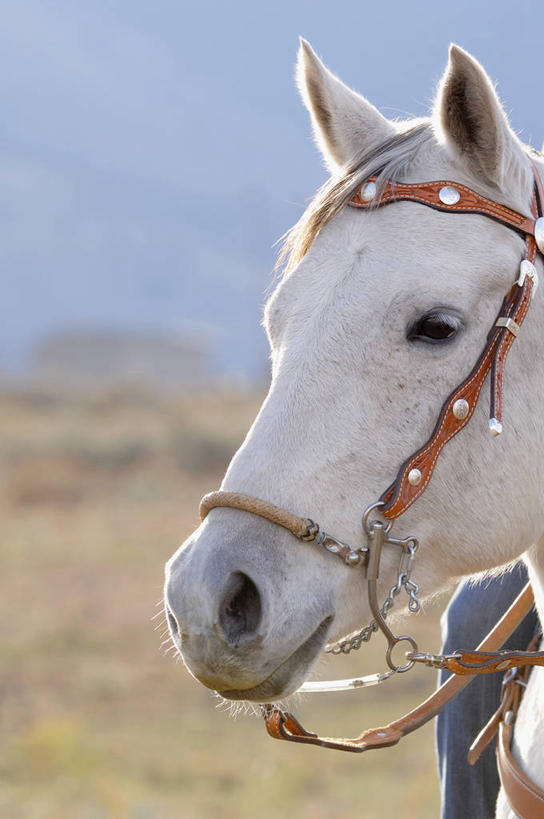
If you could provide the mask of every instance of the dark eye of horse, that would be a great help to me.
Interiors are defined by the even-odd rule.
[[[460,318],[455,313],[447,312],[443,309],[435,309],[430,311],[416,321],[409,330],[407,336],[408,340],[413,341],[422,341],[428,343],[439,343],[452,339],[463,326]]]

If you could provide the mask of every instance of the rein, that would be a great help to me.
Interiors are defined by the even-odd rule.
[[[336,555],[350,568],[365,569],[369,602],[374,620],[360,631],[347,636],[325,649],[332,653],[348,653],[368,640],[379,629],[387,640],[386,660],[389,671],[348,680],[304,683],[300,691],[326,691],[343,690],[381,683],[395,674],[408,671],[417,663],[448,670],[455,675],[413,711],[385,727],[367,730],[356,739],[330,739],[307,732],[293,716],[272,705],[262,706],[268,733],[275,738],[341,750],[358,752],[393,745],[436,715],[475,675],[544,664],[544,652],[506,652],[497,650],[526,615],[534,602],[529,583],[475,651],[459,651],[449,655],[421,653],[414,638],[408,635],[395,635],[386,623],[386,616],[402,589],[409,595],[409,610],[419,611],[418,586],[410,577],[419,542],[414,536],[398,539],[391,536],[392,525],[422,494],[428,486],[443,447],[468,424],[475,411],[484,382],[489,374],[491,389],[489,427],[493,437],[502,433],[502,397],[505,360],[527,314],[538,283],[535,261],[538,251],[544,257],[544,187],[533,162],[534,188],[530,217],[482,196],[463,185],[448,180],[407,184],[387,181],[380,186],[377,178],[370,178],[352,197],[348,205],[362,209],[375,209],[399,201],[412,201],[443,212],[485,215],[525,237],[526,251],[517,276],[504,298],[483,350],[471,371],[442,405],[435,427],[428,441],[402,464],[395,480],[364,513],[362,523],[367,543],[359,547],[352,547],[324,531],[312,519],[299,517],[266,501],[232,491],[218,491],[205,495],[199,508],[202,521],[213,508],[226,507],[241,510],[264,518],[286,529],[302,542],[312,543]],[[377,589],[382,550],[385,546],[399,549],[398,579],[381,607],[378,602]],[[392,656],[393,648],[402,641],[410,646],[405,665],[396,665]]]

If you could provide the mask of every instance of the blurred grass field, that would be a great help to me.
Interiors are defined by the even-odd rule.
[[[161,594],[164,562],[197,523],[198,501],[204,492],[217,487],[226,466],[253,418],[263,396],[216,390],[196,397],[158,398],[134,392],[70,398],[35,392],[0,394],[0,465],[2,593],[0,599],[0,688],[2,743],[0,749],[0,816],[10,819],[207,819],[363,817],[437,817],[438,794],[433,747],[433,726],[427,726],[398,747],[359,756],[281,744],[268,738],[260,721],[248,715],[234,718],[170,656],[160,651],[161,616],[153,620]],[[346,736],[399,716],[434,687],[434,673],[419,669],[378,689],[306,698],[297,709],[307,728]],[[327,677],[363,673],[384,668],[382,643],[379,638],[352,657],[323,662]],[[425,648],[438,647],[438,609],[418,617],[415,630]]]

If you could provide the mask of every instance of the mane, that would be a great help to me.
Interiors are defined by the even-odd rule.
[[[383,142],[361,153],[346,170],[340,178],[332,177],[319,189],[300,219],[285,235],[277,266],[283,268],[285,274],[293,269],[305,256],[314,240],[327,223],[342,209],[361,184],[371,176],[377,177],[378,193],[386,179],[395,182],[402,171],[413,162],[421,147],[433,139],[434,134],[429,120],[419,121],[396,133]]]

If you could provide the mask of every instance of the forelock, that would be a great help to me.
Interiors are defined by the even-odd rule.
[[[419,120],[414,124],[412,120],[407,126],[376,146],[361,153],[346,170],[340,178],[334,177],[330,179],[319,189],[300,219],[285,236],[278,259],[278,266],[288,272],[294,268],[306,254],[314,240],[327,223],[339,213],[362,183],[370,177],[377,177],[379,195],[387,179],[394,182],[414,161],[422,147],[434,139],[434,134],[429,120]]]

